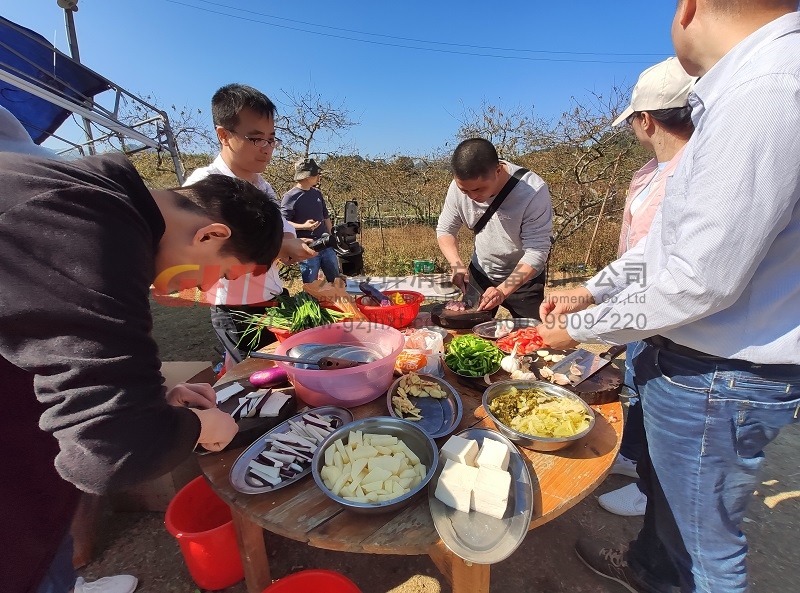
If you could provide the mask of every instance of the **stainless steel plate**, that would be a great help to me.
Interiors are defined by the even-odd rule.
[[[530,327],[534,327],[541,324],[541,321],[534,318],[521,318],[513,319],[509,319],[495,320],[479,324],[472,328],[473,333],[481,337],[488,339],[498,339],[504,337],[514,331]]]
[[[457,427],[461,420],[463,411],[461,399],[457,391],[447,382],[442,379],[432,375],[420,374],[420,378],[429,381],[435,381],[448,394],[447,398],[439,399],[428,397],[420,397],[410,396],[409,400],[419,409],[422,420],[413,422],[432,438],[438,438],[448,435]],[[401,376],[392,385],[387,392],[387,407],[391,416],[398,417],[394,410],[391,398],[394,396],[402,378]]]
[[[467,561],[480,564],[495,564],[507,558],[518,548],[527,534],[533,511],[533,493],[530,475],[526,463],[514,444],[499,433],[485,429],[474,428],[461,431],[458,436],[475,440],[481,445],[486,438],[496,440],[508,446],[511,452],[508,470],[512,476],[512,484],[507,508],[503,520],[472,511],[467,513],[450,508],[434,497],[436,486],[445,461],[440,458],[437,468],[428,486],[429,506],[434,525],[444,544],[455,554]]]
[[[230,475],[231,485],[238,491],[245,494],[257,494],[271,492],[289,485],[309,474],[311,470],[311,463],[293,478],[283,481],[275,486],[255,486],[246,478],[249,463],[259,455],[266,447],[266,438],[271,435],[289,432],[291,426],[289,421],[301,422],[302,416],[310,412],[317,414],[334,418],[339,423],[333,428],[338,428],[353,421],[353,416],[349,409],[336,406],[323,406],[302,412],[287,420],[266,433],[246,449],[237,459],[231,468]]]

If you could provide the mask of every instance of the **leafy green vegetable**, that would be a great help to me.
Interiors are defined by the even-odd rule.
[[[277,296],[278,306],[269,308],[262,314],[251,314],[234,311],[230,314],[237,320],[248,325],[242,334],[237,345],[245,344],[249,347],[254,347],[259,343],[261,332],[265,327],[289,331],[295,333],[311,328],[333,323],[353,316],[349,313],[345,313],[321,307],[317,299],[305,292],[301,292],[293,297]]]
[[[496,372],[500,367],[500,363],[504,355],[494,344],[482,338],[472,335],[464,335],[453,338],[449,345],[445,360],[448,367],[455,372],[464,375],[478,377]]]

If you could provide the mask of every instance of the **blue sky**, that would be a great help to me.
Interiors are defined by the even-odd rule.
[[[536,115],[552,119],[570,106],[570,97],[586,97],[590,92],[606,93],[613,85],[632,86],[642,70],[674,53],[668,32],[676,1],[615,0],[540,1],[410,0],[402,2],[325,1],[273,2],[254,0],[137,0],[81,0],[75,18],[82,62],[130,91],[157,97],[161,104],[201,108],[209,118],[209,98],[223,83],[236,82],[254,85],[280,104],[284,92],[301,93],[311,90],[334,104],[344,103],[358,126],[349,131],[348,140],[362,155],[429,154],[453,138],[465,108],[479,108],[483,101],[508,108],[535,106]],[[2,15],[45,36],[68,54],[63,14],[54,0],[3,1]]]

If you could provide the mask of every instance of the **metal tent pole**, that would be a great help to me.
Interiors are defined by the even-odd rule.
[[[68,8],[64,8],[66,32],[71,56],[76,62],[80,63],[80,57],[75,26],[73,12],[77,10],[77,1]],[[89,152],[92,156],[96,154],[90,120],[84,117],[83,120],[85,133]]]

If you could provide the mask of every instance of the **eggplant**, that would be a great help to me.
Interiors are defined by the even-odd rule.
[[[284,370],[276,366],[257,371],[251,374],[248,381],[255,387],[270,387],[289,383],[288,376],[285,370]]]

